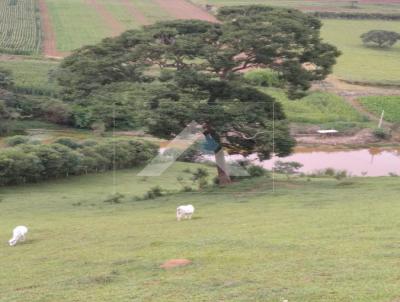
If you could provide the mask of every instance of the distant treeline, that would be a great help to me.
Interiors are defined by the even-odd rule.
[[[102,172],[114,169],[122,169],[135,167],[144,164],[158,154],[158,146],[147,142],[129,139],[103,139],[99,141],[92,140],[88,140],[81,142],[73,140],[69,138],[60,138],[56,142],[49,144],[42,144],[39,142],[29,142],[27,137],[16,136],[18,137],[10,137],[6,142],[13,147],[0,149],[0,186],[9,185],[15,185],[67,177],[73,175],[79,175],[97,172]]]
[[[400,14],[393,14],[371,13],[359,13],[339,12],[313,12],[312,15],[319,18],[324,18],[329,19],[327,18],[336,19],[346,19],[367,20],[386,20],[399,21],[400,19]]]

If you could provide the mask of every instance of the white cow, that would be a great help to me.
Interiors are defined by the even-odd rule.
[[[13,231],[13,237],[9,240],[9,244],[10,246],[14,246],[20,241],[24,241],[26,237],[25,237],[28,231],[28,228],[25,226],[17,226]]]
[[[195,210],[196,209],[192,206],[194,205],[182,205],[178,207],[176,213],[177,220],[179,221],[182,219],[191,219],[193,214]]]

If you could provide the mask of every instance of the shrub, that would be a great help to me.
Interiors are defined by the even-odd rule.
[[[28,136],[16,135],[18,136],[13,136],[8,138],[5,140],[8,147],[9,146],[11,147],[16,146],[21,144],[25,144],[28,143],[30,139],[29,138]]]
[[[123,194],[117,193],[112,195],[111,195],[106,198],[103,202],[107,203],[116,204],[122,203],[122,201],[125,196]]]
[[[247,169],[247,171],[249,174],[251,178],[257,177],[261,177],[266,175],[267,174],[267,170],[260,166],[250,165]]]
[[[336,178],[334,179],[341,180],[348,177],[348,174],[346,170],[340,170],[342,171],[338,171],[336,172],[334,177]]]
[[[377,128],[373,130],[373,133],[376,138],[381,139],[389,139],[390,137],[390,133],[386,130],[382,128]]]
[[[253,71],[247,72],[244,76],[245,81],[250,85],[266,87],[281,87],[282,83],[277,73],[269,69],[258,69]]]
[[[203,188],[208,184],[207,179],[209,175],[209,174],[207,170],[203,168],[196,168],[198,169],[193,172],[192,173],[192,178],[193,183],[197,183],[200,190],[201,189]]]
[[[154,199],[158,197],[160,197],[164,195],[163,193],[163,189],[159,186],[155,186],[155,187],[150,188],[145,194],[142,200],[145,200]]]
[[[72,149],[77,149],[82,146],[76,141],[70,138],[66,137],[61,137],[56,140],[55,141],[54,143],[60,144],[68,147]]]
[[[300,168],[304,167],[303,166],[301,163],[295,162],[287,162],[277,161],[274,168],[276,172],[284,174],[289,178],[291,174],[292,175],[297,174]]]

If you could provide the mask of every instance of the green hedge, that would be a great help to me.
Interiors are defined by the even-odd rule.
[[[400,14],[393,14],[371,13],[360,13],[338,12],[313,12],[312,15],[319,18],[336,19],[345,19],[366,20],[389,20],[396,21],[400,20]]]
[[[144,164],[154,157],[158,151],[158,147],[148,142],[124,139],[105,139],[98,142],[75,142],[74,148],[69,147],[70,141],[61,140],[57,143],[49,144],[35,144],[25,143],[14,147],[1,149],[0,152],[0,185],[14,185],[66,177],[73,175],[79,175],[116,169],[131,168]]]

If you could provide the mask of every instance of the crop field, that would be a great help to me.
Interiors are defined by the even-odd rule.
[[[400,84],[400,43],[395,44],[395,46],[389,49],[380,49],[363,46],[360,35],[373,29],[379,29],[400,32],[400,22],[393,21],[373,20],[323,20],[324,25],[322,29],[322,35],[324,39],[338,47],[343,53],[334,69],[334,74],[345,80],[361,82],[384,84]]]
[[[98,0],[87,1],[83,0],[45,0],[48,7],[51,21],[54,29],[57,49],[62,52],[68,52],[72,50],[88,44],[93,44],[106,37],[116,35],[125,30],[132,29],[160,20],[164,20],[173,18],[153,1],[141,0],[137,1],[129,0],[116,1]]]
[[[85,0],[70,0],[66,1],[52,0],[46,0],[50,15],[50,19],[55,33],[57,49],[62,52],[67,52],[80,47],[84,45],[91,44],[98,42],[103,38],[112,34],[112,31],[96,12],[89,6]]]
[[[218,7],[222,6],[233,5],[265,4],[266,5],[288,7],[292,7],[306,11],[321,11],[344,12],[349,12],[376,13],[374,12],[383,13],[396,13],[400,12],[400,3],[395,0],[364,0],[358,1],[357,5],[354,8],[350,0],[338,0],[334,1],[326,0],[310,0],[306,1],[302,0],[192,0],[192,2],[202,5],[210,4]]]
[[[384,118],[387,121],[396,123],[400,123],[400,96],[377,96],[373,97],[364,97],[360,99],[360,103],[368,110],[378,116],[380,116],[383,110],[385,111]]]
[[[264,89],[264,91],[274,97],[280,102],[282,103],[284,110],[290,122],[302,123],[319,124],[339,122],[366,122],[365,118],[361,115],[350,105],[342,98],[333,94],[322,92],[313,92],[301,100],[289,100],[283,91],[272,89]]]
[[[29,93],[39,93],[43,91],[48,92],[53,91],[57,89],[57,85],[55,81],[51,81],[50,75],[51,71],[58,67],[58,63],[51,61],[35,60],[31,60],[20,60],[0,61],[0,66],[5,68],[11,71],[13,75],[15,83],[17,89],[21,91],[25,91]]]
[[[0,3],[0,52],[16,54],[37,54],[40,52],[41,44],[41,39],[40,16],[37,9],[35,0],[2,0]]]
[[[276,182],[276,193],[272,193],[270,180],[263,178],[243,182],[224,189],[208,189],[199,193],[183,193],[146,201],[132,201],[132,196],[140,196],[151,187],[157,185],[169,190],[177,190],[176,177],[180,176],[190,183],[189,175],[183,171],[189,167],[192,171],[196,166],[178,163],[162,177],[142,179],[136,176],[137,170],[117,171],[117,190],[126,196],[121,204],[104,203],[105,197],[113,192],[113,173],[106,173],[19,187],[0,188],[0,240],[6,244],[13,226],[24,223],[31,229],[26,242],[13,248],[0,244],[1,302],[28,301],[32,302],[97,301],[121,302],[128,301],[180,302],[185,301],[280,301],[335,302],[344,301],[379,302],[396,301],[399,297],[397,279],[399,275],[397,234],[399,233],[398,180],[394,178],[357,178],[341,182],[331,179],[315,179],[308,181],[304,178]],[[175,206],[189,203],[196,207],[194,219],[178,223],[175,219]],[[174,258],[186,258],[194,262],[191,266],[166,271],[158,267],[165,261]]]

